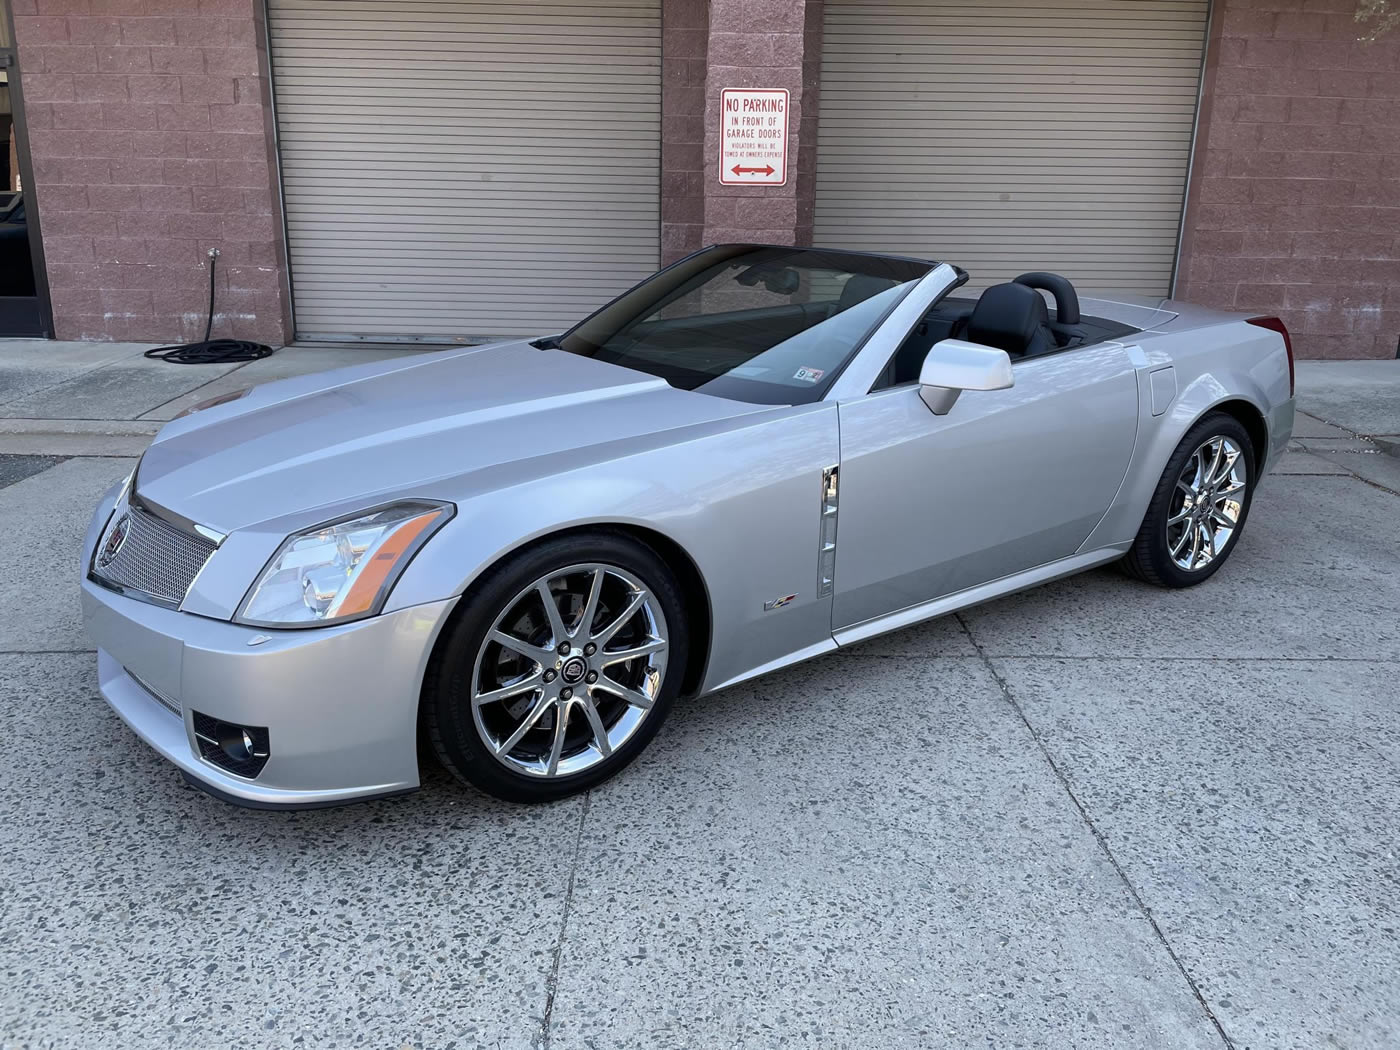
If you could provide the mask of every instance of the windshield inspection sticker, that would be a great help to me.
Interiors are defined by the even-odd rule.
[[[815,383],[819,381],[824,374],[824,370],[804,366],[799,368],[793,377],[794,379],[811,383]]]

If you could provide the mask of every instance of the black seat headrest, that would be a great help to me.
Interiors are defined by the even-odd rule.
[[[967,323],[966,332],[968,341],[1004,350],[1011,355],[1020,355],[1039,350],[1048,330],[1048,312],[1045,301],[1039,292],[1023,284],[1006,283],[988,287],[980,296]]]
[[[838,311],[847,309],[893,287],[896,283],[892,280],[865,274],[854,274],[847,279],[842,289],[838,303]]]
[[[1014,283],[1025,285],[1034,289],[1042,289],[1050,292],[1054,298],[1057,313],[1056,322],[1066,325],[1076,325],[1080,323],[1080,312],[1078,296],[1071,282],[1066,278],[1057,274],[1037,271],[1022,274],[1014,279]]]

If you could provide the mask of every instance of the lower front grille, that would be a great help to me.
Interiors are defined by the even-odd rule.
[[[183,718],[182,707],[180,701],[159,690],[127,668],[126,673],[165,708],[178,717]]]
[[[187,533],[144,509],[133,501],[125,510],[117,510],[125,519],[124,527],[120,518],[105,532],[92,568],[94,576],[123,590],[133,591],[162,603],[179,606],[194,580],[217,547],[215,543],[203,537]],[[124,528],[124,533],[119,537],[116,531]]]

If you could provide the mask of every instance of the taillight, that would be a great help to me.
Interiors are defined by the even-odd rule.
[[[1282,320],[1277,317],[1257,317],[1246,320],[1249,324],[1277,332],[1283,339],[1287,356],[1290,382],[1290,397],[1294,396],[1295,388],[1295,372],[1294,353],[1289,334]]]

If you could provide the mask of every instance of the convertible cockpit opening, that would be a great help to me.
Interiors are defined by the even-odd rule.
[[[1020,275],[1013,281],[989,286],[976,298],[947,296],[936,302],[895,353],[876,388],[915,382],[929,349],[944,339],[959,339],[1005,351],[1016,362],[1129,336],[1141,330],[1106,318],[1082,315],[1076,290],[1067,278],[1053,273],[1033,272]]]
[[[559,338],[541,339],[532,344],[542,350],[561,350],[657,376],[676,388],[757,404],[804,404],[821,400],[839,374],[911,289],[940,264],[929,260],[834,250],[740,244],[710,246],[681,260],[626,292]],[[1015,362],[1131,335],[1139,330],[1109,319],[1081,315],[1076,291],[1069,280],[1055,273],[1031,272],[985,289],[978,298],[945,296],[933,304],[891,358],[875,388],[915,381],[929,349],[944,339],[959,339],[1005,351]],[[956,288],[968,277],[960,270]]]

